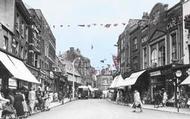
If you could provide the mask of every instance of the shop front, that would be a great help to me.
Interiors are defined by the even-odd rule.
[[[38,84],[40,83],[34,76],[22,61],[13,56],[10,55],[4,52],[0,51],[0,65],[1,69],[0,72],[1,84],[3,91],[5,88],[5,90],[9,88],[17,88],[15,89],[21,88],[20,85],[22,85],[18,82],[25,82],[29,83]],[[15,81],[16,79],[16,83]]]
[[[180,84],[187,76],[187,72],[189,65],[175,64],[172,64],[168,65],[151,69],[148,70],[149,74],[150,83],[149,92],[151,98],[151,102],[153,102],[155,97],[154,98],[154,94],[158,93],[159,91],[166,90],[168,97],[168,102],[174,103],[177,101],[175,101],[177,97],[177,92],[180,92],[181,88],[182,90],[183,88]]]

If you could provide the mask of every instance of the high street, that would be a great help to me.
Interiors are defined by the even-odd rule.
[[[143,112],[133,112],[133,109],[129,107],[125,106],[118,105],[113,103],[106,100],[98,99],[91,99],[87,100],[79,100],[68,103],[64,105],[53,108],[49,111],[36,114],[28,118],[29,119],[75,119],[189,119],[190,115],[180,114],[166,112],[160,111],[148,110],[144,109]]]

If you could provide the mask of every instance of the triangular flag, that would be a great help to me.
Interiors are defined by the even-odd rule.
[[[85,27],[85,25],[77,25],[80,27]]]
[[[115,24],[113,26],[115,27],[119,24]]]
[[[100,60],[100,62],[104,63],[104,60]]]
[[[105,27],[108,28],[112,25],[110,24],[106,24]]]

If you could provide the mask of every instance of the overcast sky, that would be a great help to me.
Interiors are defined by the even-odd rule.
[[[133,18],[141,18],[143,13],[146,12],[150,13],[151,10],[156,3],[160,2],[165,4],[169,4],[169,8],[176,4],[180,0],[22,0],[26,3],[31,7],[37,9],[41,9],[50,26],[53,32],[56,39],[56,53],[63,52],[67,50],[71,47],[79,48],[83,56],[90,58],[92,66],[100,69],[103,65],[104,67],[108,64],[113,64],[112,55],[117,55],[117,48],[113,45],[117,43],[118,37],[121,34],[125,27],[122,23],[127,23],[128,19]],[[105,28],[99,24],[118,24],[117,27],[112,26],[109,28]],[[91,27],[78,27],[79,24],[91,25]],[[106,59],[104,63],[101,63],[100,60],[104,60],[102,59]],[[98,24],[95,26],[92,24]],[[62,27],[59,25],[63,25]],[[55,27],[52,26],[55,25]],[[70,27],[67,26],[70,25]]]

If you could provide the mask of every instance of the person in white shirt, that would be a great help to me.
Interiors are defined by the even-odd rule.
[[[134,92],[134,102],[133,107],[135,108],[134,112],[136,112],[136,108],[139,107],[140,108],[140,112],[142,112],[142,104],[140,96],[140,94],[136,89]]]
[[[35,88],[32,88],[30,92],[29,90],[28,101],[29,99],[29,105],[31,109],[31,113],[35,112],[34,111],[35,104],[36,100],[36,97]]]

